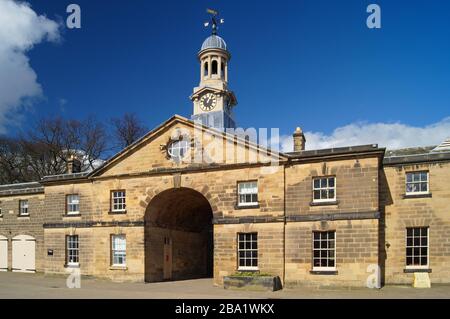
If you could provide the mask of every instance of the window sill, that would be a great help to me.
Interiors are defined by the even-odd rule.
[[[260,207],[260,205],[259,204],[245,205],[241,205],[237,204],[236,206],[235,204],[235,208],[236,210],[251,209],[259,209]]]
[[[339,201],[335,200],[331,201],[327,201],[317,202],[314,201],[310,202],[310,206],[334,206],[339,204]]]
[[[28,215],[18,215],[17,218],[21,220],[30,220],[30,216]]]
[[[127,214],[127,213],[126,209],[125,211],[109,211],[108,214],[111,215],[123,215]]]
[[[239,272],[246,272],[259,273],[260,271],[258,267],[240,267],[236,270]]]
[[[127,266],[123,266],[113,265],[114,266],[110,266],[109,270],[118,270],[127,271],[128,269],[128,267]]]
[[[404,273],[431,273],[432,271],[432,269],[428,268],[405,268],[404,271]]]
[[[404,200],[405,199],[422,198],[430,198],[432,197],[432,193],[427,193],[425,194],[405,194],[402,196]]]
[[[312,270],[311,269],[310,274],[315,275],[338,275],[338,271],[336,270]]]
[[[75,214],[64,214],[63,217],[64,218],[81,217],[81,214],[79,213]]]

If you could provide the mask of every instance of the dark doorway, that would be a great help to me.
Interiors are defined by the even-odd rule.
[[[190,188],[177,188],[164,191],[153,198],[146,209],[145,218],[145,282],[151,282],[169,280],[178,280],[213,277],[213,241],[212,210],[208,200],[200,193]]]

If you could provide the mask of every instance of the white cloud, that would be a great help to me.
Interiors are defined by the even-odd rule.
[[[18,111],[24,106],[29,105],[31,99],[42,96],[42,89],[40,85],[37,81],[37,75],[34,70],[30,67],[29,60],[26,54],[31,49],[37,44],[44,41],[58,41],[60,37],[59,26],[56,22],[49,19],[42,15],[38,15],[33,11],[28,3],[11,0],[0,0],[0,133],[5,133],[5,125],[10,124],[17,121],[18,115]]]
[[[358,145],[373,144],[377,144],[381,147],[385,147],[389,149],[396,149],[409,147],[438,145],[450,137],[450,116],[436,123],[422,127],[416,127],[400,123],[371,123],[359,122],[336,128],[332,133],[328,135],[321,132],[305,132],[306,142],[306,149],[309,150]],[[280,137],[281,150],[285,152],[293,151],[292,137],[284,135]]]

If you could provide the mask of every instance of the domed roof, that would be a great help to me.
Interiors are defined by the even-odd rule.
[[[208,49],[218,49],[227,50],[227,46],[224,40],[220,36],[214,35],[210,35],[203,43],[201,49],[201,51]]]

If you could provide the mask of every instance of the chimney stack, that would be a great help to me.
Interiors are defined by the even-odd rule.
[[[298,152],[306,150],[305,149],[305,144],[306,140],[301,128],[299,127],[298,126],[293,134],[293,142],[294,146],[293,148],[294,152]]]
[[[67,162],[67,174],[70,174],[77,173],[81,172],[81,162],[72,155],[71,155]]]

